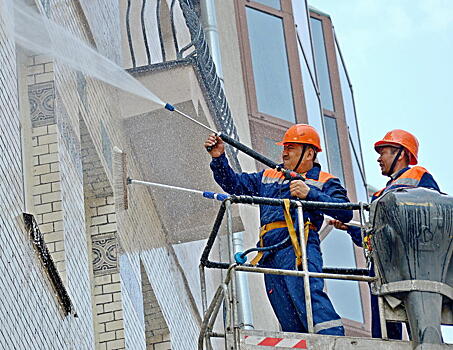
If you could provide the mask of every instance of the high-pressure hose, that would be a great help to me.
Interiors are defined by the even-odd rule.
[[[251,248],[243,252],[238,252],[234,255],[235,261],[239,264],[245,264],[247,260],[246,256],[250,253],[255,252],[259,252],[270,251],[278,249],[285,245],[290,239],[290,238],[289,234],[287,237],[280,242],[274,245],[265,247],[257,247]]]
[[[236,140],[224,133],[216,131],[203,124],[191,117],[175,108],[172,104],[166,103],[165,108],[170,111],[175,112],[197,124],[203,127],[213,133],[219,137],[225,142],[246,154],[250,156],[256,160],[269,167],[275,169],[280,172],[284,175],[286,179],[293,180],[305,180],[301,175],[294,171],[289,170],[284,168],[280,165]]]

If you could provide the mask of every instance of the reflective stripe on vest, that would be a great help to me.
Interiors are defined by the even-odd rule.
[[[308,178],[305,181],[307,185],[311,185],[316,187],[321,190],[326,182],[333,178],[335,178],[334,176],[328,173],[321,171],[320,171],[319,175],[319,179],[317,180],[312,179]]]
[[[270,184],[274,183],[283,184],[289,183],[289,180],[286,180],[282,173],[274,169],[268,169],[264,171],[261,182],[264,184]]]
[[[268,169],[264,171],[261,182],[264,184],[273,184],[271,183],[286,184],[290,181],[285,179],[282,173],[274,169]],[[327,172],[320,171],[318,180],[308,178],[307,177],[305,181],[307,185],[311,185],[321,190],[326,182],[335,177]]]
[[[429,173],[426,169],[420,166],[416,166],[409,169],[396,179],[392,181],[389,185],[377,192],[372,196],[378,197],[389,190],[394,186],[398,186],[417,187],[419,184],[424,174]]]

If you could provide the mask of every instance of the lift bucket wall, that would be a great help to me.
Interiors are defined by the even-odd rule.
[[[450,263],[453,250],[453,197],[440,194],[436,191],[420,188],[410,188],[388,192],[371,205],[370,217],[374,228],[372,237],[373,257],[377,271],[381,279],[377,294],[384,295],[391,295],[401,300],[404,304],[412,338],[416,343],[443,343],[440,328],[442,307],[451,309],[453,294],[453,264]]]

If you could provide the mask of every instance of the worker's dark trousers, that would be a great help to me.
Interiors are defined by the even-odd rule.
[[[372,338],[381,338],[382,336],[379,317],[378,296],[371,294],[371,299],[372,321]],[[402,340],[402,324],[399,322],[386,322],[388,338],[391,339]]]
[[[284,276],[265,274],[265,279],[266,289],[269,299],[283,331],[292,332],[307,332],[307,325],[304,292],[304,285],[302,277]],[[317,278],[310,278],[310,285],[312,304],[315,333],[321,334],[338,335],[344,335],[344,330],[339,315],[336,313],[332,304],[325,292],[323,291],[324,283],[323,279]],[[295,254],[292,246],[290,246],[267,255],[263,262],[259,266],[294,270],[295,264]],[[308,244],[307,251],[309,271],[316,272],[322,272],[322,260],[319,245],[315,244]]]

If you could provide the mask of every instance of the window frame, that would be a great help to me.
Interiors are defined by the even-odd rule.
[[[331,30],[328,25],[324,19],[329,18],[327,17],[321,16],[311,10],[309,12],[309,23],[311,34],[311,38],[313,43],[313,29],[311,25],[311,18],[321,21],[321,28],[323,37],[324,49],[325,54],[327,63],[327,71],[329,78],[329,83],[330,91],[332,102],[333,110],[327,109],[323,107],[322,101],[322,97],[320,96],[322,110],[324,115],[334,114],[336,110],[334,93],[334,89],[332,79],[333,75],[336,71],[332,71],[331,62],[331,58],[329,54],[328,45],[330,44],[328,36],[329,30]],[[316,81],[318,90],[321,96],[321,90],[320,86],[319,77],[318,67],[316,67],[316,56],[314,46],[313,47],[313,51],[314,67],[316,74]]]
[[[334,111],[332,111],[322,108],[324,125],[324,116],[335,118],[337,122],[338,137],[340,144],[340,152],[342,159],[344,178],[344,182],[343,186],[348,189],[348,193],[349,199],[353,202],[357,201],[356,189],[355,184],[352,166],[352,157],[349,147],[349,137],[342,93],[341,88],[340,76],[335,47],[335,39],[333,26],[330,17],[325,14],[319,13],[312,9],[309,9],[309,16],[317,19],[322,22],[325,45],[332,93]],[[369,308],[366,306],[370,304],[370,299],[368,287],[365,283],[359,283],[359,287],[362,304],[362,310],[364,318],[364,324],[350,319],[343,319],[345,326],[351,327],[354,334],[369,335],[367,330],[370,326],[371,320],[371,313]],[[356,262],[357,266],[366,266],[366,262],[364,258],[362,249],[353,245]],[[320,232],[320,236],[321,242],[330,232],[333,227],[326,225]],[[325,142],[329,142],[326,137]]]
[[[329,72],[334,111],[329,110],[322,107],[323,117],[326,116],[336,119],[337,123],[338,138],[340,145],[340,152],[342,161],[344,180],[343,185],[349,189],[353,189],[354,198],[356,197],[355,192],[355,184],[353,176],[352,163],[352,159],[349,148],[349,139],[341,89],[339,69],[336,57],[335,42],[332,23],[329,16],[318,13],[312,9],[309,10],[309,16],[321,21],[323,30],[325,47]],[[328,139],[326,137],[325,141],[327,146]]]
[[[261,153],[266,154],[265,144],[263,136],[280,141],[288,128],[296,123],[308,123],[308,119],[305,102],[305,98],[302,81],[302,74],[298,49],[297,36],[295,23],[293,17],[291,0],[280,0],[281,4],[281,11],[252,0],[235,0],[235,9],[242,66],[248,115],[248,119],[251,132],[251,142],[254,149]],[[246,12],[247,7],[278,17],[282,19],[289,73],[294,109],[295,121],[291,122],[265,113],[259,112],[258,107],[253,69],[248,27]],[[256,160],[257,169],[260,170],[266,168]]]
[[[252,121],[263,121],[278,129],[282,127],[287,128],[295,123],[306,123],[307,121],[305,102],[302,85],[301,72],[299,64],[299,57],[297,49],[297,40],[295,26],[292,14],[292,6],[290,0],[281,0],[281,11],[271,7],[249,0],[235,0],[236,10],[239,32],[239,36],[241,48],[242,64],[243,66],[249,116]],[[248,33],[248,27],[246,15],[246,8],[248,7],[282,19],[283,28],[290,80],[294,109],[295,119],[294,123],[259,111],[253,72],[251,51]]]

